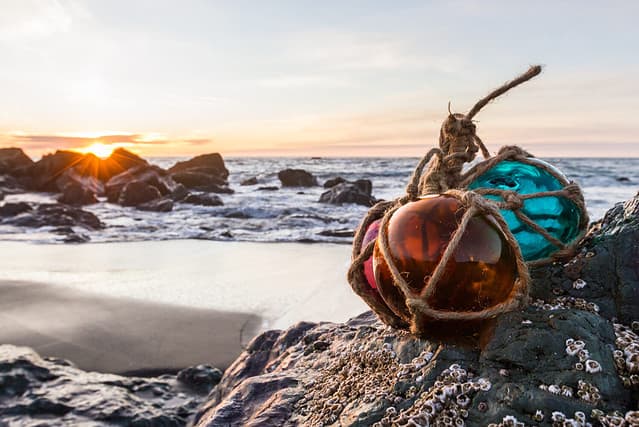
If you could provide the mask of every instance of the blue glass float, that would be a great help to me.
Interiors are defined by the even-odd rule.
[[[503,160],[471,182],[468,187],[469,190],[488,188],[513,191],[520,194],[531,194],[549,191],[561,190],[568,182],[564,175],[551,165],[538,159],[528,158],[531,164],[510,160]],[[534,222],[545,229],[553,237],[566,244],[570,244],[580,233],[581,210],[567,197],[547,196],[523,200],[522,212]],[[528,262],[546,258],[559,249],[540,234],[519,220],[513,211],[504,208],[501,213],[519,244],[524,260]],[[535,165],[542,165],[553,170],[560,179],[540,167]],[[498,201],[502,201],[501,196],[490,195],[484,197]]]

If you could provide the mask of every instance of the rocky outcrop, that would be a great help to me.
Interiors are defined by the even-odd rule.
[[[138,205],[135,207],[139,210],[145,211],[164,212],[171,212],[174,206],[174,201],[169,198],[158,198]]]
[[[105,190],[108,201],[112,203],[118,203],[121,198],[121,194],[123,190],[129,183],[138,182],[154,188],[162,196],[169,195],[176,189],[177,185],[165,170],[155,165],[143,165],[128,170],[110,179],[105,186]],[[141,185],[137,184],[135,188],[143,188]]]
[[[218,193],[225,193],[229,194],[234,192],[228,186],[227,180],[229,173],[225,166],[222,156],[218,153],[200,155],[186,161],[178,162],[168,170],[174,180],[188,188],[202,191]]]
[[[362,179],[354,182],[342,182],[334,185],[327,191],[320,195],[319,202],[324,203],[337,204],[352,203],[367,206],[373,206],[377,201],[372,195],[372,182],[369,180]]]
[[[302,169],[285,169],[278,172],[278,177],[281,182],[283,187],[309,187],[318,185],[317,179],[310,173]]]
[[[185,426],[209,389],[220,380],[214,368],[205,366],[192,368],[187,372],[178,374],[178,378],[172,375],[165,375],[155,378],[124,377],[115,375],[81,371],[66,361],[53,358],[42,358],[30,349],[0,344],[0,426],[78,426],[82,425],[139,426],[159,426],[174,427]]]
[[[257,177],[253,177],[242,180],[240,183],[241,186],[251,186],[259,184],[258,183],[258,181]]]
[[[136,180],[128,183],[124,186],[118,197],[118,203],[124,206],[136,206],[161,198],[162,195],[156,187],[151,185],[146,182]]]
[[[184,203],[205,206],[219,206],[223,205],[223,201],[218,196],[205,194],[190,194],[181,201]]]
[[[566,425],[638,425],[639,419],[639,246],[639,196],[617,206],[592,228],[573,260],[532,269],[531,302],[525,309],[505,314],[487,322],[478,340],[464,343],[438,342],[418,338],[383,325],[369,312],[342,324],[303,322],[284,331],[269,331],[255,338],[245,351],[225,373],[221,381],[197,415],[196,426],[309,425],[432,425],[511,426],[520,424],[545,426]]]
[[[62,191],[62,193],[57,199],[58,202],[74,206],[79,206],[97,203],[99,201],[96,196],[96,194],[85,186],[77,182],[71,182],[66,185]]]
[[[76,175],[83,177],[91,177],[104,183],[108,181],[113,177],[131,168],[148,165],[146,161],[138,156],[124,149],[120,148],[115,150],[107,159],[101,159],[91,153],[85,154],[72,151],[59,150],[52,154],[47,154],[28,168],[26,174],[29,179],[29,187],[33,190],[55,192],[63,190],[57,181],[61,176],[69,171]]]
[[[338,177],[332,178],[324,182],[323,187],[326,188],[331,188],[341,183],[348,182],[343,178],[339,176]]]
[[[10,147],[12,148],[0,148],[0,175],[22,176],[34,163],[20,148]]]
[[[7,203],[0,208],[0,223],[17,226],[38,228],[46,226],[59,227],[64,227],[72,233],[71,227],[82,227],[86,229],[95,230],[103,228],[101,221],[92,213],[73,206],[61,204],[42,204],[38,205],[34,208],[23,202],[18,203]]]

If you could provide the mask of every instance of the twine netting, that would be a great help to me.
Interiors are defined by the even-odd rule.
[[[503,147],[496,156],[492,157],[477,134],[473,118],[485,106],[500,95],[538,75],[541,71],[541,66],[532,66],[528,71],[513,80],[506,83],[477,102],[467,114],[451,113],[449,104],[449,114],[441,128],[438,148],[431,149],[418,163],[407,185],[405,195],[392,201],[382,201],[371,208],[361,223],[354,237],[351,265],[348,272],[348,280],[355,293],[365,301],[384,323],[400,329],[409,329],[415,335],[428,335],[428,322],[433,320],[456,321],[474,321],[492,318],[521,306],[527,301],[529,277],[527,265],[523,258],[517,242],[499,211],[503,209],[511,209],[520,220],[542,235],[560,249],[552,258],[568,254],[572,247],[557,240],[544,229],[528,218],[521,210],[524,200],[534,197],[559,196],[568,198],[582,211],[581,222],[587,225],[588,219],[580,189],[576,184],[568,182],[553,169],[544,168],[566,186],[557,191],[523,195],[504,190],[485,189],[474,191],[463,191],[466,185],[499,162],[507,158],[531,164],[532,155],[517,147]],[[476,216],[492,217],[515,254],[517,277],[509,296],[503,302],[478,311],[450,311],[432,308],[427,301],[441,280],[447,264],[451,261],[470,220]],[[454,197],[459,200],[465,210],[457,228],[453,233],[435,268],[419,293],[410,287],[390,255],[387,225],[394,212],[406,204],[419,200],[421,195],[442,194]],[[395,286],[404,299],[408,312],[394,312],[385,301],[380,288],[374,289],[368,284],[364,274],[364,262],[371,258],[376,244],[388,266]],[[362,247],[366,231],[371,224],[380,218],[381,222],[378,238]],[[480,150],[486,160],[462,174],[464,164],[473,161]],[[482,197],[489,194],[500,196],[503,202],[494,202]]]

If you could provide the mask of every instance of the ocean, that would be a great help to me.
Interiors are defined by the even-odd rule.
[[[325,190],[321,185],[329,178],[340,176],[348,180],[369,179],[373,184],[373,195],[379,199],[393,199],[403,194],[408,179],[419,158],[249,158],[231,157],[224,160],[230,172],[229,183],[235,194],[221,194],[224,206],[212,207],[177,204],[171,213],[145,212],[112,204],[102,203],[83,208],[96,214],[107,226],[104,230],[95,231],[77,230],[89,237],[92,242],[114,242],[189,239],[200,239],[221,241],[350,243],[352,239],[346,233],[355,229],[367,210],[363,205],[331,205],[318,202],[320,194]],[[591,220],[599,219],[614,204],[632,197],[639,188],[639,159],[607,158],[544,158],[557,167],[570,179],[582,186]],[[0,227],[0,240],[45,243],[61,242],[64,237],[47,228],[29,229],[4,225]],[[307,188],[280,188],[275,191],[258,190],[258,187],[280,187],[277,172],[286,168],[301,168],[315,174],[321,186]],[[7,196],[4,201],[53,202],[55,195],[27,193]],[[184,158],[150,158],[151,163],[167,167]],[[241,186],[239,182],[251,177],[258,177],[258,186]]]

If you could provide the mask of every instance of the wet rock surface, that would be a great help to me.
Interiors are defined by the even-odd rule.
[[[372,195],[372,181],[362,179],[354,182],[339,182],[331,187],[329,190],[320,195],[319,202],[324,203],[336,204],[353,203],[368,206],[373,206],[377,201]]]
[[[61,227],[81,227],[94,230],[103,228],[103,224],[93,213],[85,211],[79,208],[57,203],[51,203],[40,204],[34,207],[25,202],[7,203],[0,208],[0,223],[26,227],[42,227],[46,226]]]
[[[417,338],[383,325],[369,312],[342,324],[301,322],[285,331],[269,331],[255,338],[246,350],[225,373],[221,381],[197,413],[196,426],[239,425],[468,425],[472,426],[559,425],[636,425],[639,418],[639,310],[639,195],[632,200],[616,206],[599,223],[595,224],[572,260],[532,270],[531,304],[522,310],[505,314],[488,323],[474,345],[442,343]]]
[[[113,177],[106,183],[105,190],[109,202],[122,204],[122,195],[123,191],[127,185],[136,182],[134,189],[138,189],[145,194],[140,194],[139,199],[147,199],[134,204],[133,200],[138,198],[131,191],[131,195],[127,195],[125,201],[129,198],[132,200],[130,206],[149,201],[148,196],[149,191],[156,191],[162,196],[170,194],[178,186],[164,169],[153,165],[148,166],[145,165],[132,168],[120,174]],[[152,187],[156,190],[148,190],[148,187]],[[145,186],[138,184],[144,182]]]
[[[317,178],[310,173],[304,170],[300,169],[285,169],[278,172],[278,177],[284,187],[307,187],[318,186]]]
[[[205,392],[186,386],[172,375],[165,375],[154,378],[124,377],[115,375],[80,371],[69,362],[59,359],[43,358],[28,348],[0,344],[0,426],[146,426],[185,426],[197,407],[205,397]]]
[[[207,192],[232,194],[234,192],[228,186],[227,180],[229,173],[224,163],[222,156],[218,153],[212,153],[197,156],[191,159],[177,163],[168,170],[173,180],[183,185],[187,188]]]

